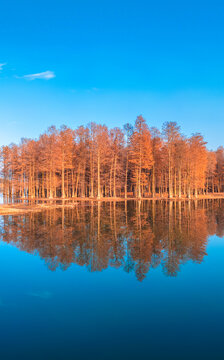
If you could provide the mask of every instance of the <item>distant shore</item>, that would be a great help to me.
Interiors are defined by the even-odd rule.
[[[185,197],[180,198],[176,197],[176,198],[161,197],[157,196],[153,198],[154,197],[144,197],[140,199],[132,197],[125,199],[120,197],[114,198],[104,197],[100,199],[94,198],[69,198],[61,199],[63,198],[43,199],[32,199],[29,204],[28,199],[19,199],[22,201],[27,201],[27,203],[2,204],[0,206],[0,215],[17,215],[30,212],[42,212],[40,211],[56,208],[72,208],[76,206],[80,202],[110,202],[139,201],[137,200],[146,201],[144,200],[153,201],[157,200],[162,201],[193,201],[205,199],[224,199],[224,193],[215,193],[217,194],[200,195],[196,198],[194,197],[190,199]],[[34,203],[35,201],[40,202],[35,204]]]

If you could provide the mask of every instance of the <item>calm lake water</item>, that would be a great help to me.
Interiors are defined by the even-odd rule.
[[[0,299],[0,358],[4,360],[65,359],[100,359],[224,359],[223,330],[224,316],[224,200],[203,200],[195,202],[156,202],[148,201],[140,202],[80,203],[72,209],[64,208],[17,216],[0,216],[0,272],[1,276]]]

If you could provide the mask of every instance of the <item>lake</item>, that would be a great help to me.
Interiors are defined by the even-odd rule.
[[[194,201],[146,201],[108,202],[80,202],[73,208],[56,208],[41,212],[14,216],[10,215],[0,217],[0,271],[1,275],[0,306],[0,356],[1,360],[67,359],[95,359],[99,360],[118,359],[224,359],[223,337],[224,305],[224,200],[200,200]]]

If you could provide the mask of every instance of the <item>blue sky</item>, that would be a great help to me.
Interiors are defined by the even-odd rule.
[[[208,142],[208,147],[213,149],[223,144],[224,124],[224,27],[223,23],[224,1],[144,1],[74,0],[52,1],[8,0],[1,3],[0,22],[0,98],[0,145],[19,141],[21,137],[36,137],[54,123],[57,127],[63,124],[74,127],[94,121],[106,124],[110,127],[122,125],[127,122],[134,122],[137,115],[142,114],[147,120],[149,125],[160,127],[164,121],[177,121],[186,135],[200,131]]]

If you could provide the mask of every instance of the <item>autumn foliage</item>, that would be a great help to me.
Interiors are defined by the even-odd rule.
[[[30,139],[22,139],[20,145],[1,146],[1,182],[3,194],[7,201],[14,198],[27,198],[31,199],[50,198],[101,198],[132,197],[138,198],[147,197],[192,198],[204,193],[224,192],[224,147],[219,147],[217,151],[209,151],[206,147],[206,143],[200,134],[195,134],[188,138],[183,136],[178,125],[174,122],[168,122],[163,125],[162,132],[155,128],[149,128],[143,116],[138,116],[134,125],[126,124],[123,129],[119,128],[108,129],[108,126],[91,123],[87,127],[81,126],[74,130],[64,126],[59,129],[52,126],[36,140]]]

